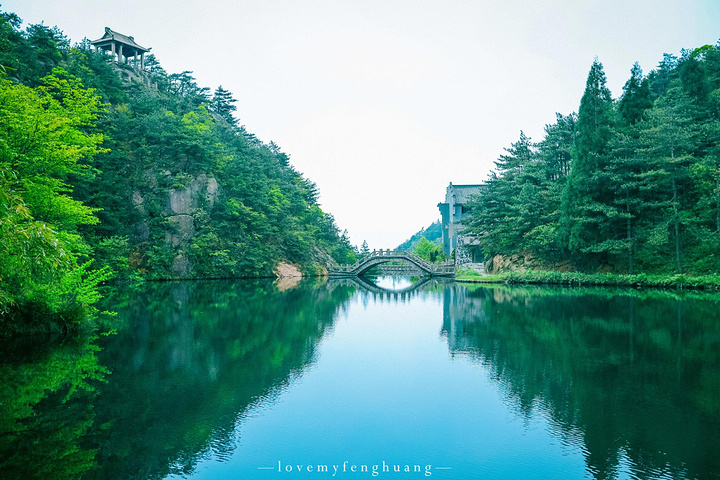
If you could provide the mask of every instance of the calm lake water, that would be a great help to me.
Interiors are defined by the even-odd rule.
[[[162,283],[112,292],[105,304],[118,315],[104,322],[117,333],[79,339],[29,339],[0,342],[0,478],[87,479],[388,479],[720,479],[720,296],[623,290],[504,287],[486,288],[433,280],[419,284],[407,279],[382,278],[370,284],[348,280],[318,284],[313,280],[294,285],[259,281]]]

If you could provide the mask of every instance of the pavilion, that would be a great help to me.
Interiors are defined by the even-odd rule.
[[[145,53],[149,52],[150,48],[143,47],[137,44],[132,36],[127,36],[114,31],[108,27],[105,27],[105,32],[102,38],[90,42],[96,49],[101,50],[110,51],[115,56],[116,54],[118,63],[125,63],[128,58],[133,58],[135,67],[137,67],[139,55],[140,61],[140,68],[144,70],[144,57]]]

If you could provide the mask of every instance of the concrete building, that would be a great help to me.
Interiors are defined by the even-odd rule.
[[[462,233],[467,229],[463,222],[469,210],[468,204],[471,197],[478,194],[483,187],[483,184],[467,185],[454,185],[450,183],[446,190],[445,202],[437,204],[441,214],[443,251],[449,258],[454,250],[456,263],[478,263],[483,261],[482,249],[476,236]]]

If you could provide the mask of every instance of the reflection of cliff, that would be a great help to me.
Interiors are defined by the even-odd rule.
[[[356,288],[345,286],[302,286],[281,292],[270,281],[153,283],[142,289],[117,293],[105,307],[117,311],[118,334],[102,338],[100,352],[87,341],[81,345],[59,344],[0,365],[0,414],[0,476],[7,478],[156,478],[190,471],[201,457],[226,455],[236,443],[237,427],[252,406],[277,394],[313,361],[316,344],[332,326],[338,312]],[[68,391],[79,386],[91,389],[88,393],[70,395]],[[86,380],[100,379],[105,367],[110,371],[106,383]]]
[[[132,477],[155,478],[190,470],[201,456],[226,454],[234,445],[234,429],[249,407],[268,395],[272,396],[312,361],[316,344],[334,321],[338,309],[354,290],[347,288],[298,288],[280,292],[269,283],[224,283],[205,282],[151,285],[151,291],[126,296],[127,306],[120,314],[131,322],[118,339],[109,339],[100,358],[112,372],[110,383],[104,386],[96,403],[97,425],[102,427],[94,441],[103,470],[97,472],[97,477]]]
[[[539,411],[548,412],[554,433],[569,443],[584,442],[589,474],[596,478],[615,478],[621,469],[629,471],[634,478],[655,478],[666,475],[683,478],[710,478],[720,470],[720,397],[720,317],[715,302],[667,295],[642,298],[626,291],[618,295],[609,295],[598,290],[482,289],[460,292],[462,286],[450,286],[445,291],[444,328],[451,351],[471,355],[488,365],[521,415],[537,415]]]

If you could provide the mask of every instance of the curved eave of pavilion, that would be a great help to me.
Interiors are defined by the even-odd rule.
[[[130,55],[140,54],[149,52],[151,49],[133,45],[120,41],[116,39],[102,39],[90,42],[94,46],[101,49],[106,50],[112,50],[112,44],[123,45],[123,53],[125,56],[126,53]]]

